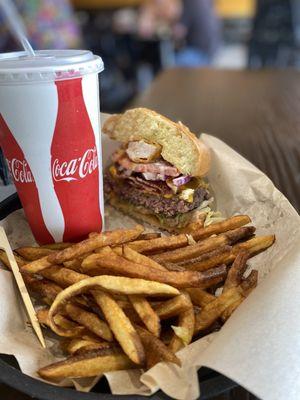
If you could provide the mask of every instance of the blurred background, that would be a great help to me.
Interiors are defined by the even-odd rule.
[[[127,107],[137,94],[146,89],[158,73],[164,70],[180,66],[193,68],[198,67],[241,69],[247,68],[256,69],[265,67],[282,68],[300,65],[298,52],[300,36],[299,20],[300,16],[300,5],[298,0],[13,0],[24,20],[31,43],[35,49],[58,48],[87,48],[102,56],[106,69],[101,76],[102,110],[106,112],[117,112]],[[4,20],[0,14],[0,52],[19,49],[10,34]]]

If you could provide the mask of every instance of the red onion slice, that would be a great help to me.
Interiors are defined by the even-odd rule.
[[[178,187],[183,185],[189,182],[192,178],[191,176],[187,176],[181,175],[183,176],[180,176],[176,178],[172,179],[172,183],[176,186]]]

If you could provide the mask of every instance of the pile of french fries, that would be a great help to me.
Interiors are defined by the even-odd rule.
[[[87,239],[76,244],[60,243],[37,247],[23,247],[15,250],[16,259],[30,294],[47,306],[37,310],[38,318],[43,327],[54,332],[61,340],[61,347],[68,357],[64,360],[42,368],[37,372],[42,378],[56,382],[68,378],[93,377],[111,371],[138,368],[148,369],[160,362],[165,361],[181,365],[175,353],[193,341],[221,327],[257,284],[257,271],[253,270],[244,278],[248,259],[271,246],[275,240],[275,236],[255,236],[255,227],[247,225],[252,221],[248,216],[239,215],[211,225],[194,230],[192,235],[184,234],[163,237],[156,233],[144,233],[143,226],[100,233],[91,233]],[[0,259],[4,265],[9,266],[6,254],[2,250]]]

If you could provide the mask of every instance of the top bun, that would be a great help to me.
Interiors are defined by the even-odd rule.
[[[181,123],[175,123],[167,118],[151,110],[144,108],[136,108],[127,111],[123,114],[116,114],[107,119],[103,127],[103,132],[113,139],[125,143],[136,141],[143,140],[149,143],[159,144],[162,148],[162,158],[176,167],[183,174],[198,177],[206,175],[209,170],[211,158],[209,148],[200,140],[185,126]]]

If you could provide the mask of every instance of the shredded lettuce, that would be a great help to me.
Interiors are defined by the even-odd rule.
[[[162,226],[169,227],[175,227],[179,228],[183,227],[189,222],[190,218],[190,214],[189,213],[185,213],[183,214],[177,214],[176,216],[172,217],[167,217],[162,214],[153,214],[151,215],[155,215],[159,220]]]
[[[225,219],[219,211],[213,211],[210,206],[214,201],[214,200],[213,196],[209,199],[204,201],[203,202],[198,209],[200,217],[201,215],[205,215],[204,226],[205,227],[215,223],[223,221]]]
[[[214,198],[212,197],[210,198],[209,199],[202,202],[199,208],[200,211],[202,211],[207,208],[209,208],[210,211],[209,205],[213,203],[214,202]]]
[[[212,224],[220,222],[226,219],[224,217],[223,218],[221,212],[217,211],[217,212],[210,210],[207,214],[204,223],[204,227],[208,226]]]

